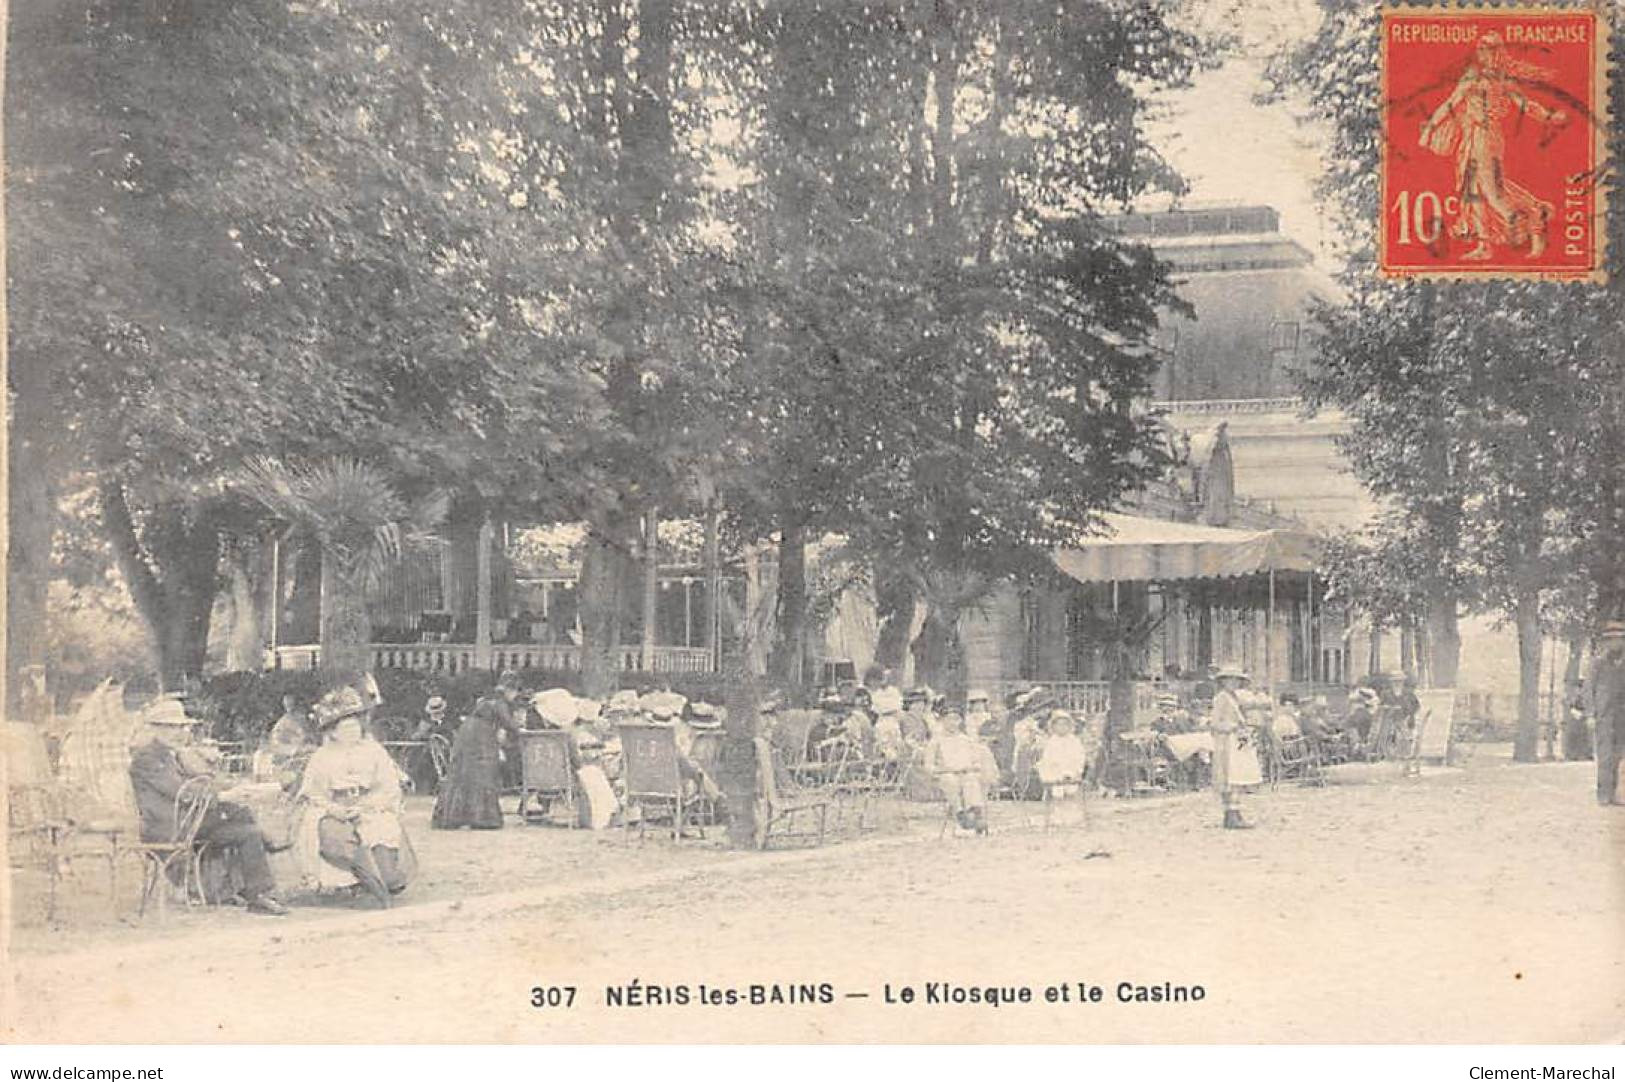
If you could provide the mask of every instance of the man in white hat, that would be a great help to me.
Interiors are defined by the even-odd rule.
[[[165,697],[152,704],[142,716],[154,739],[131,753],[130,774],[140,818],[143,842],[170,842],[177,835],[176,798],[182,786],[195,777],[209,777],[209,789],[216,794],[220,788],[212,775],[195,771],[181,753],[191,745],[196,720],[188,717],[180,700]],[[250,912],[265,915],[284,915],[288,911],[274,895],[274,884],[266,855],[264,835],[252,812],[241,805],[216,799],[209,808],[195,838],[222,853],[229,871],[235,872],[242,884],[241,894]]]

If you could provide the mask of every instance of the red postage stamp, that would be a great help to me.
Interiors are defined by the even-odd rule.
[[[1415,6],[1385,8],[1382,29],[1383,156],[1379,245],[1381,272],[1390,276],[1515,277],[1597,280],[1603,276],[1605,206],[1597,182],[1605,160],[1607,28],[1597,8],[1573,6],[1519,7]]]

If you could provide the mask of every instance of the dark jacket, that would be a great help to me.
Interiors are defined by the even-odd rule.
[[[196,775],[186,770],[174,749],[155,739],[131,753],[130,774],[141,821],[141,834],[144,841],[168,841],[173,839],[176,830],[175,797],[182,785]]]

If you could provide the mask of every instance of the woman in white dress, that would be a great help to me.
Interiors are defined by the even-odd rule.
[[[297,797],[299,820],[294,841],[305,885],[325,890],[360,884],[384,909],[389,907],[392,895],[404,889],[416,872],[416,857],[402,824],[402,774],[381,744],[365,737],[363,723],[370,708],[353,688],[343,687],[327,694],[316,706],[317,724],[327,739],[307,763]]]

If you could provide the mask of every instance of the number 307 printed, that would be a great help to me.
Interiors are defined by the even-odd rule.
[[[576,986],[535,986],[531,989],[530,1002],[533,1008],[568,1008],[573,1006],[577,990]]]

